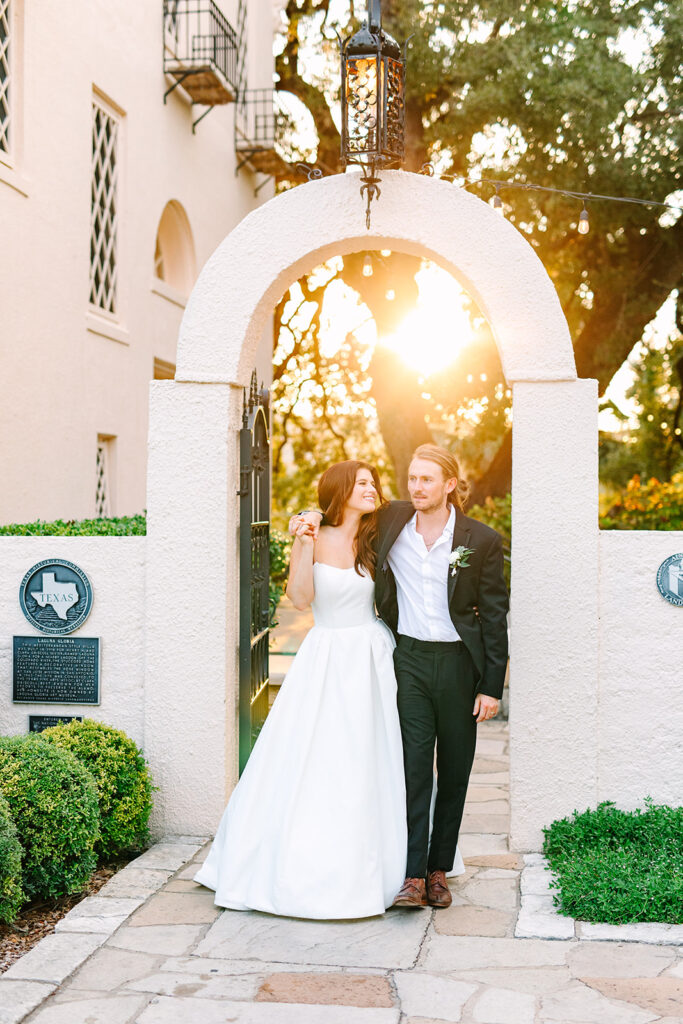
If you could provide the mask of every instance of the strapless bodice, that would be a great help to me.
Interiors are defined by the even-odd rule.
[[[370,625],[377,622],[374,607],[374,582],[369,575],[359,575],[354,568],[342,569],[324,563],[316,562],[313,566],[315,596],[312,603],[315,625],[324,628],[339,629]]]

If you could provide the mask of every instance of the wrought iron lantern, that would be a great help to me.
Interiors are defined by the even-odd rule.
[[[341,100],[342,104],[341,157],[343,165],[356,164],[362,167],[361,195],[366,196],[366,225],[370,227],[370,202],[380,196],[379,171],[383,168],[400,165],[404,158],[405,84],[405,57],[398,43],[382,29],[380,0],[367,0],[367,19],[353,36],[341,43]]]

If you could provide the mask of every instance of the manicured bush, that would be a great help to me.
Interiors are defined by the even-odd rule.
[[[0,794],[0,922],[10,923],[15,919],[24,899],[21,876],[22,849],[17,837],[17,831],[6,799]]]
[[[12,524],[0,526],[0,535],[56,536],[61,535],[75,536],[80,535],[114,535],[118,536],[141,535],[146,535],[146,514],[133,516],[113,518],[98,518],[92,519],[45,522],[40,520],[26,524]]]
[[[24,854],[23,869],[23,888],[27,898],[52,897],[82,890],[96,865],[94,847],[99,835],[99,815],[96,786],[93,777],[70,752],[44,741],[35,735],[0,738],[0,791],[8,802]]]
[[[124,732],[90,719],[54,726],[41,733],[41,739],[72,754],[91,773],[97,788],[100,816],[100,838],[96,845],[96,851],[101,860],[107,860],[126,850],[137,849],[145,845],[149,837],[148,822],[151,810],[152,781],[147,763],[137,746]]]
[[[586,921],[612,923],[652,922],[683,923],[683,807],[658,806],[648,799],[644,810],[621,811],[611,802],[603,802],[594,810],[588,810],[554,822],[545,831],[544,852],[556,876],[558,892],[554,899],[560,913]]]

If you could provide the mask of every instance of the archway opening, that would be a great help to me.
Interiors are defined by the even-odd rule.
[[[503,533],[507,583],[510,579],[510,526],[512,389],[507,386],[492,329],[477,302],[450,273],[434,262],[395,250],[373,248],[330,258],[293,282],[276,305],[272,369],[271,410],[272,491],[271,532],[273,583],[271,594],[277,601],[287,578],[287,520],[298,509],[317,507],[316,483],[326,466],[347,459],[359,459],[377,466],[386,499],[407,498],[408,466],[413,452],[421,443],[436,443],[454,453],[472,492],[466,511]],[[270,696],[272,701],[312,620],[311,613],[296,612],[285,597],[275,611],[271,648]],[[267,380],[270,338],[264,337],[256,357],[258,380]],[[505,691],[504,714],[509,706]]]
[[[207,263],[190,295],[180,331],[176,379],[152,384],[148,502],[150,529],[147,603],[149,610],[146,697],[146,741],[168,802],[168,819],[183,832],[216,820],[235,777],[237,761],[236,723],[224,710],[237,705],[237,583],[239,514],[235,483],[241,479],[236,440],[242,419],[243,389],[248,385],[260,340],[285,289],[313,267],[340,255],[385,248],[434,261],[452,273],[475,299],[490,324],[514,399],[513,641],[510,680],[516,694],[511,711],[512,844],[515,849],[537,849],[542,827],[577,804],[595,802],[595,705],[598,675],[597,612],[597,391],[594,381],[577,380],[569,332],[553,285],[527,240],[480,200],[439,180],[388,170],[369,232],[363,226],[356,182],[341,174],[290,190],[249,214],[223,242]],[[226,595],[225,606],[168,608],[167,593],[179,576],[204,592]],[[198,812],[195,795],[207,781],[189,762],[199,737],[225,768]],[[193,681],[193,707],[176,707],[166,700],[169,673]],[[561,782],[568,774],[576,780],[570,795]],[[187,544],[187,537],[201,537],[201,544]]]

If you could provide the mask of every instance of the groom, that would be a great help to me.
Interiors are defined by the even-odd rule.
[[[379,511],[375,592],[377,612],[394,633],[397,643],[394,655],[403,746],[407,802],[408,844],[406,878],[393,904],[399,907],[448,907],[452,901],[445,874],[453,865],[476,742],[476,723],[495,716],[503,689],[508,654],[507,629],[508,593],[504,578],[501,537],[495,530],[465,515],[462,507],[468,493],[453,454],[435,445],[425,444],[416,449],[409,467],[408,488],[411,501],[394,501]],[[437,794],[430,840],[430,812],[435,744],[437,760]],[[306,513],[305,518],[317,527],[319,513]]]

